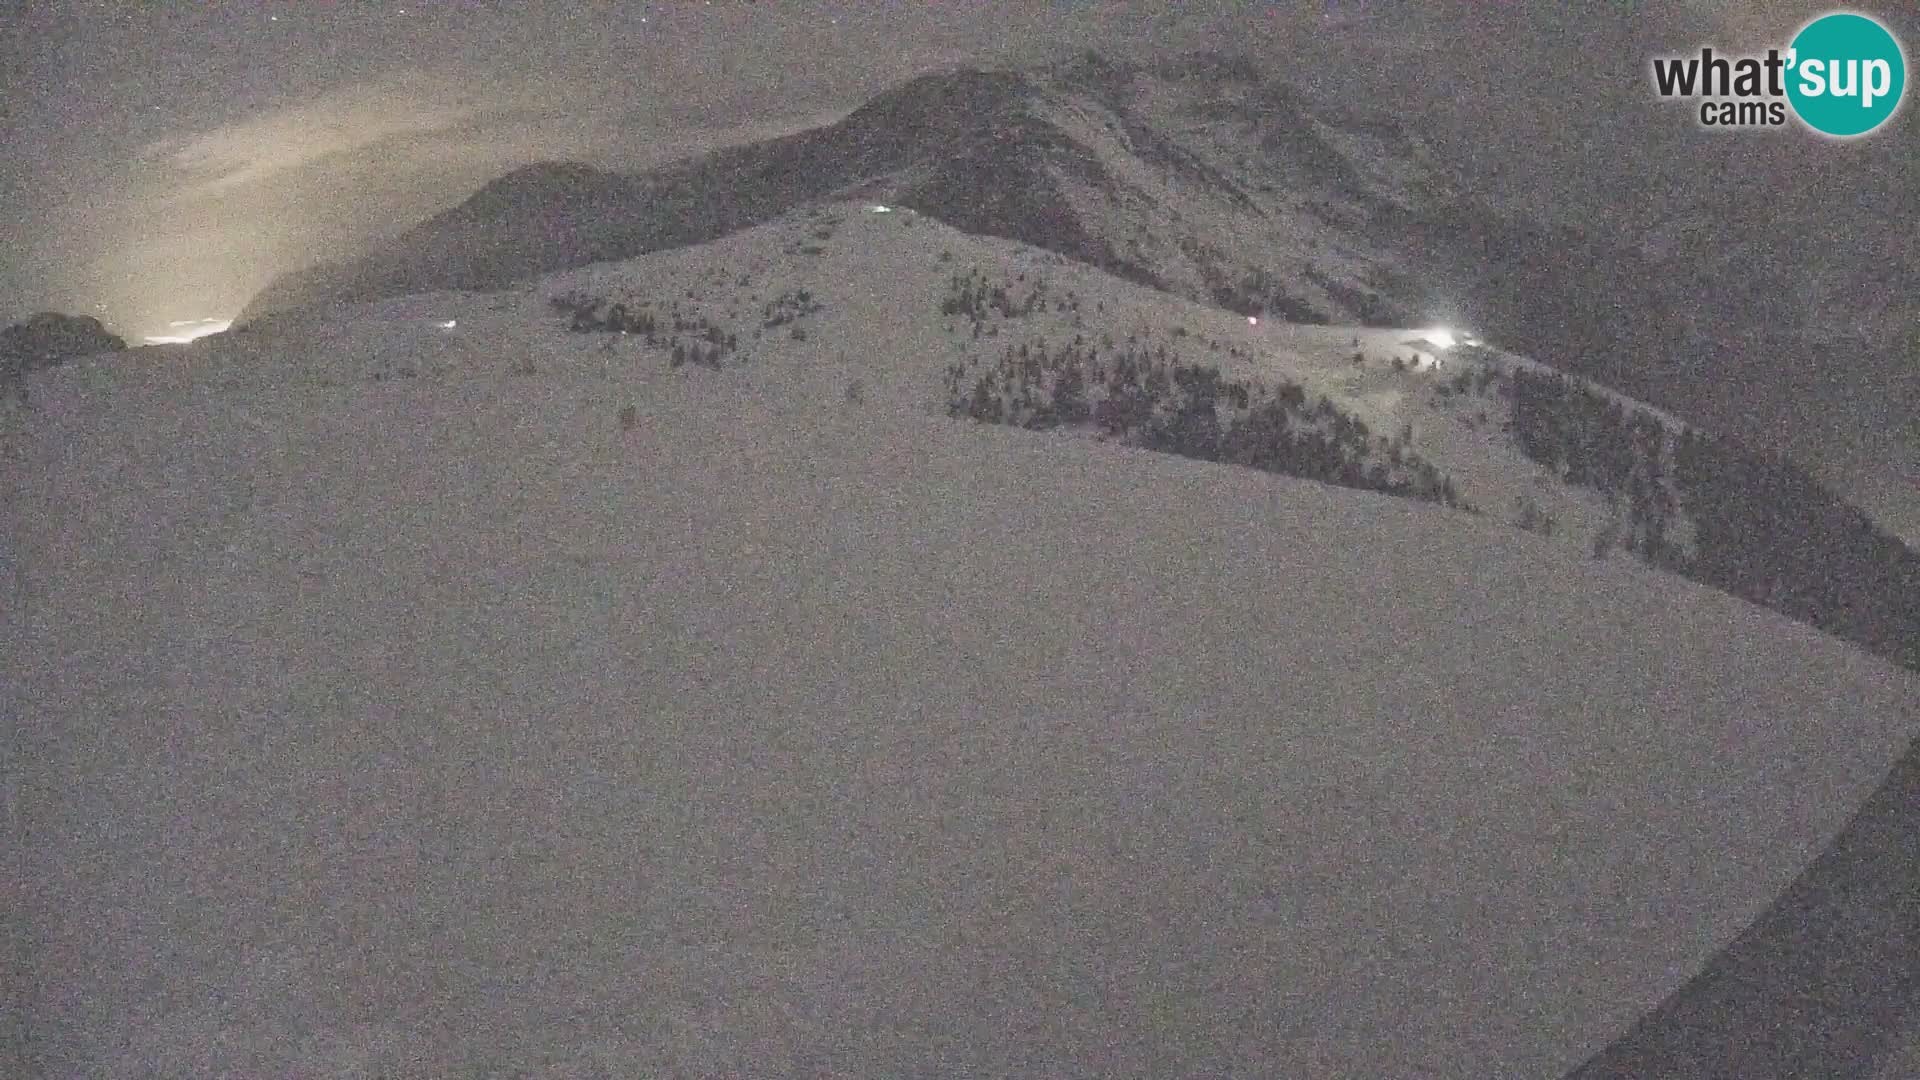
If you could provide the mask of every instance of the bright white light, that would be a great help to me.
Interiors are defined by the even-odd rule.
[[[1249,325],[1258,325],[1258,318],[1254,316],[1248,316],[1248,321]]]
[[[199,320],[176,320],[169,323],[170,329],[179,329],[180,333],[146,336],[143,341],[147,344],[175,344],[191,342],[200,338],[226,331],[231,325],[231,320],[197,319]]]
[[[444,329],[451,329],[457,327],[457,320],[446,320],[438,323],[437,325]]]
[[[1445,349],[1453,347],[1456,343],[1456,339],[1452,331],[1445,327],[1435,327],[1426,333],[1426,338],[1438,347]]]
[[[872,213],[888,213],[892,212],[892,208],[888,206],[879,204],[873,204],[868,207],[868,211]]]

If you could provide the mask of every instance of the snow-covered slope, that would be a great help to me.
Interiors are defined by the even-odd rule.
[[[1701,967],[1827,844],[1920,726],[1915,678],[1798,624],[1632,564],[1590,561],[1483,517],[1117,445],[944,419],[939,371],[1031,324],[939,315],[952,276],[973,264],[1078,293],[1080,332],[1127,334],[1116,285],[1036,252],[959,237],[921,219],[846,210],[631,264],[591,268],[518,292],[413,296],[39,373],[7,436],[21,464],[6,512],[23,585],[13,614],[24,727],[11,754],[29,922],[28,1061],[52,1075],[814,1074],[1552,1076],[1584,1059]],[[1153,300],[1227,360],[1333,381],[1310,347],[1164,296]],[[547,297],[619,291],[686,328],[661,336],[570,333]],[[674,340],[724,350],[719,368],[669,362]]]
[[[639,333],[597,335],[605,362],[669,363],[673,344],[721,337],[725,364],[767,369],[767,378],[805,381],[812,400],[836,402],[855,381],[871,406],[918,413],[955,411],[935,372],[952,368],[962,393],[1003,361],[1082,348],[1093,367],[1123,355],[1215,369],[1262,392],[1299,386],[1306,411],[1322,405],[1369,433],[1363,455],[1376,465],[1394,455],[1428,463],[1451,484],[1461,504],[1584,554],[1613,552],[1633,535],[1626,502],[1566,481],[1561,470],[1528,459],[1508,422],[1514,372],[1551,373],[1532,361],[1491,348],[1460,347],[1435,355],[1425,338],[1433,329],[1306,325],[1249,319],[1122,280],[1026,244],[964,234],[911,211],[874,204],[829,204],[704,245],[553,275],[538,290],[567,301],[604,328],[617,304],[628,324],[650,317],[658,335],[650,345]],[[1596,387],[1593,392],[1645,416],[1673,440],[1684,426],[1668,415]],[[1063,428],[1087,437],[1109,437],[1094,423]],[[1683,550],[1690,536],[1681,518],[1669,538]],[[801,360],[762,366],[760,356]]]
[[[1920,662],[1920,559],[1798,473],[1687,428],[1671,415],[1496,348],[1458,348],[1434,357],[1421,342],[1431,330],[1258,322],[1119,279],[1052,251],[957,231],[919,213],[885,204],[832,203],[793,212],[710,243],[562,273],[537,286],[587,329],[598,364],[681,363],[755,367],[765,355],[804,357],[804,365],[775,365],[781,379],[806,382],[809,400],[836,401],[855,389],[876,407],[942,412],[1088,435],[1445,502],[1507,522],[1587,555],[1634,558],[1725,589],[1911,665]],[[442,353],[541,321],[530,313],[501,331],[465,321],[431,347]],[[410,311],[422,326],[436,319],[429,294],[389,301],[375,310]],[[1061,400],[1064,377],[1083,383],[1078,420]],[[1220,382],[1201,389],[1209,405],[1181,380],[1197,372]],[[272,340],[263,323],[240,342]],[[1207,430],[1182,432],[1201,413]],[[499,302],[532,304],[518,292]]]
[[[1553,538],[1585,553],[1597,533],[1617,523],[1621,512],[1529,461],[1500,429],[1507,406],[1488,384],[1454,395],[1448,385],[1463,376],[1539,366],[1491,349],[1458,349],[1439,358],[1439,367],[1419,369],[1425,328],[1374,328],[1258,322],[1137,285],[1024,244],[964,234],[903,208],[876,213],[875,204],[835,204],[794,214],[706,245],[554,275],[539,290],[573,302],[603,324],[616,304],[630,321],[651,317],[659,335],[651,346],[637,333],[589,336],[620,363],[668,363],[676,340],[696,345],[709,336],[732,339],[723,361],[785,382],[804,381],[813,400],[835,401],[856,381],[869,405],[920,414],[949,411],[937,374],[952,364],[966,369],[967,382],[1007,354],[1083,345],[1096,354],[1155,354],[1269,386],[1299,384],[1309,403],[1323,400],[1385,438],[1408,429],[1404,447],[1455,478],[1463,501],[1507,521],[1524,502],[1557,524]],[[965,311],[952,310],[966,291],[988,299]],[[399,302],[430,309],[431,298]],[[1677,431],[1677,420],[1646,410]],[[1077,433],[1099,436],[1090,424]]]

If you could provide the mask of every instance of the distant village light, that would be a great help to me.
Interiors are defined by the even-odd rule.
[[[1258,318],[1255,316],[1248,316],[1248,321],[1249,325],[1258,325]]]

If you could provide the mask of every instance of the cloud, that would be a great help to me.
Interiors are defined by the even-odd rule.
[[[144,144],[123,166],[113,196],[87,201],[87,230],[100,237],[98,253],[83,262],[67,259],[67,276],[108,301],[131,334],[162,333],[171,319],[229,316],[278,271],[319,260],[340,258],[458,202],[494,176],[537,160],[578,160],[610,168],[640,168],[733,143],[777,136],[836,119],[841,109],[799,98],[776,110],[749,110],[737,99],[723,102],[728,108],[689,109],[682,100],[645,98],[537,79],[516,82],[396,70],[227,123]],[[754,120],[728,124],[729,113]]]
[[[147,144],[136,158],[166,201],[194,201],[241,187],[286,179],[288,174],[379,149],[401,170],[443,162],[450,146],[469,145],[484,156],[506,157],[545,145],[570,147],[591,142],[593,124],[565,118],[511,94],[478,88],[461,79],[410,72],[396,72],[316,96],[307,101],[181,137]]]
[[[308,103],[184,137],[151,144],[140,153],[141,160],[161,160],[173,170],[172,180],[181,185],[183,195],[213,191],[259,180],[400,134],[447,128],[469,117],[472,111],[449,103],[451,95],[408,79],[393,79],[338,91]]]

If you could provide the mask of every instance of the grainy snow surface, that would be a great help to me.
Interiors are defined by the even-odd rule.
[[[35,378],[31,409],[11,414],[9,639],[21,710],[7,769],[20,831],[27,1067],[48,1076],[941,1075],[1556,1076],[1613,1038],[1757,916],[1846,821],[1920,726],[1917,680],[1838,642],[1720,594],[1438,508],[1100,444],[936,419],[887,380],[911,361],[934,389],[942,356],[836,356],[814,339],[717,373],[600,351],[600,335],[569,335],[534,292],[393,300],[315,322],[76,364]],[[863,371],[881,389],[863,407],[841,393]],[[364,366],[400,360],[420,374],[369,381]]]

